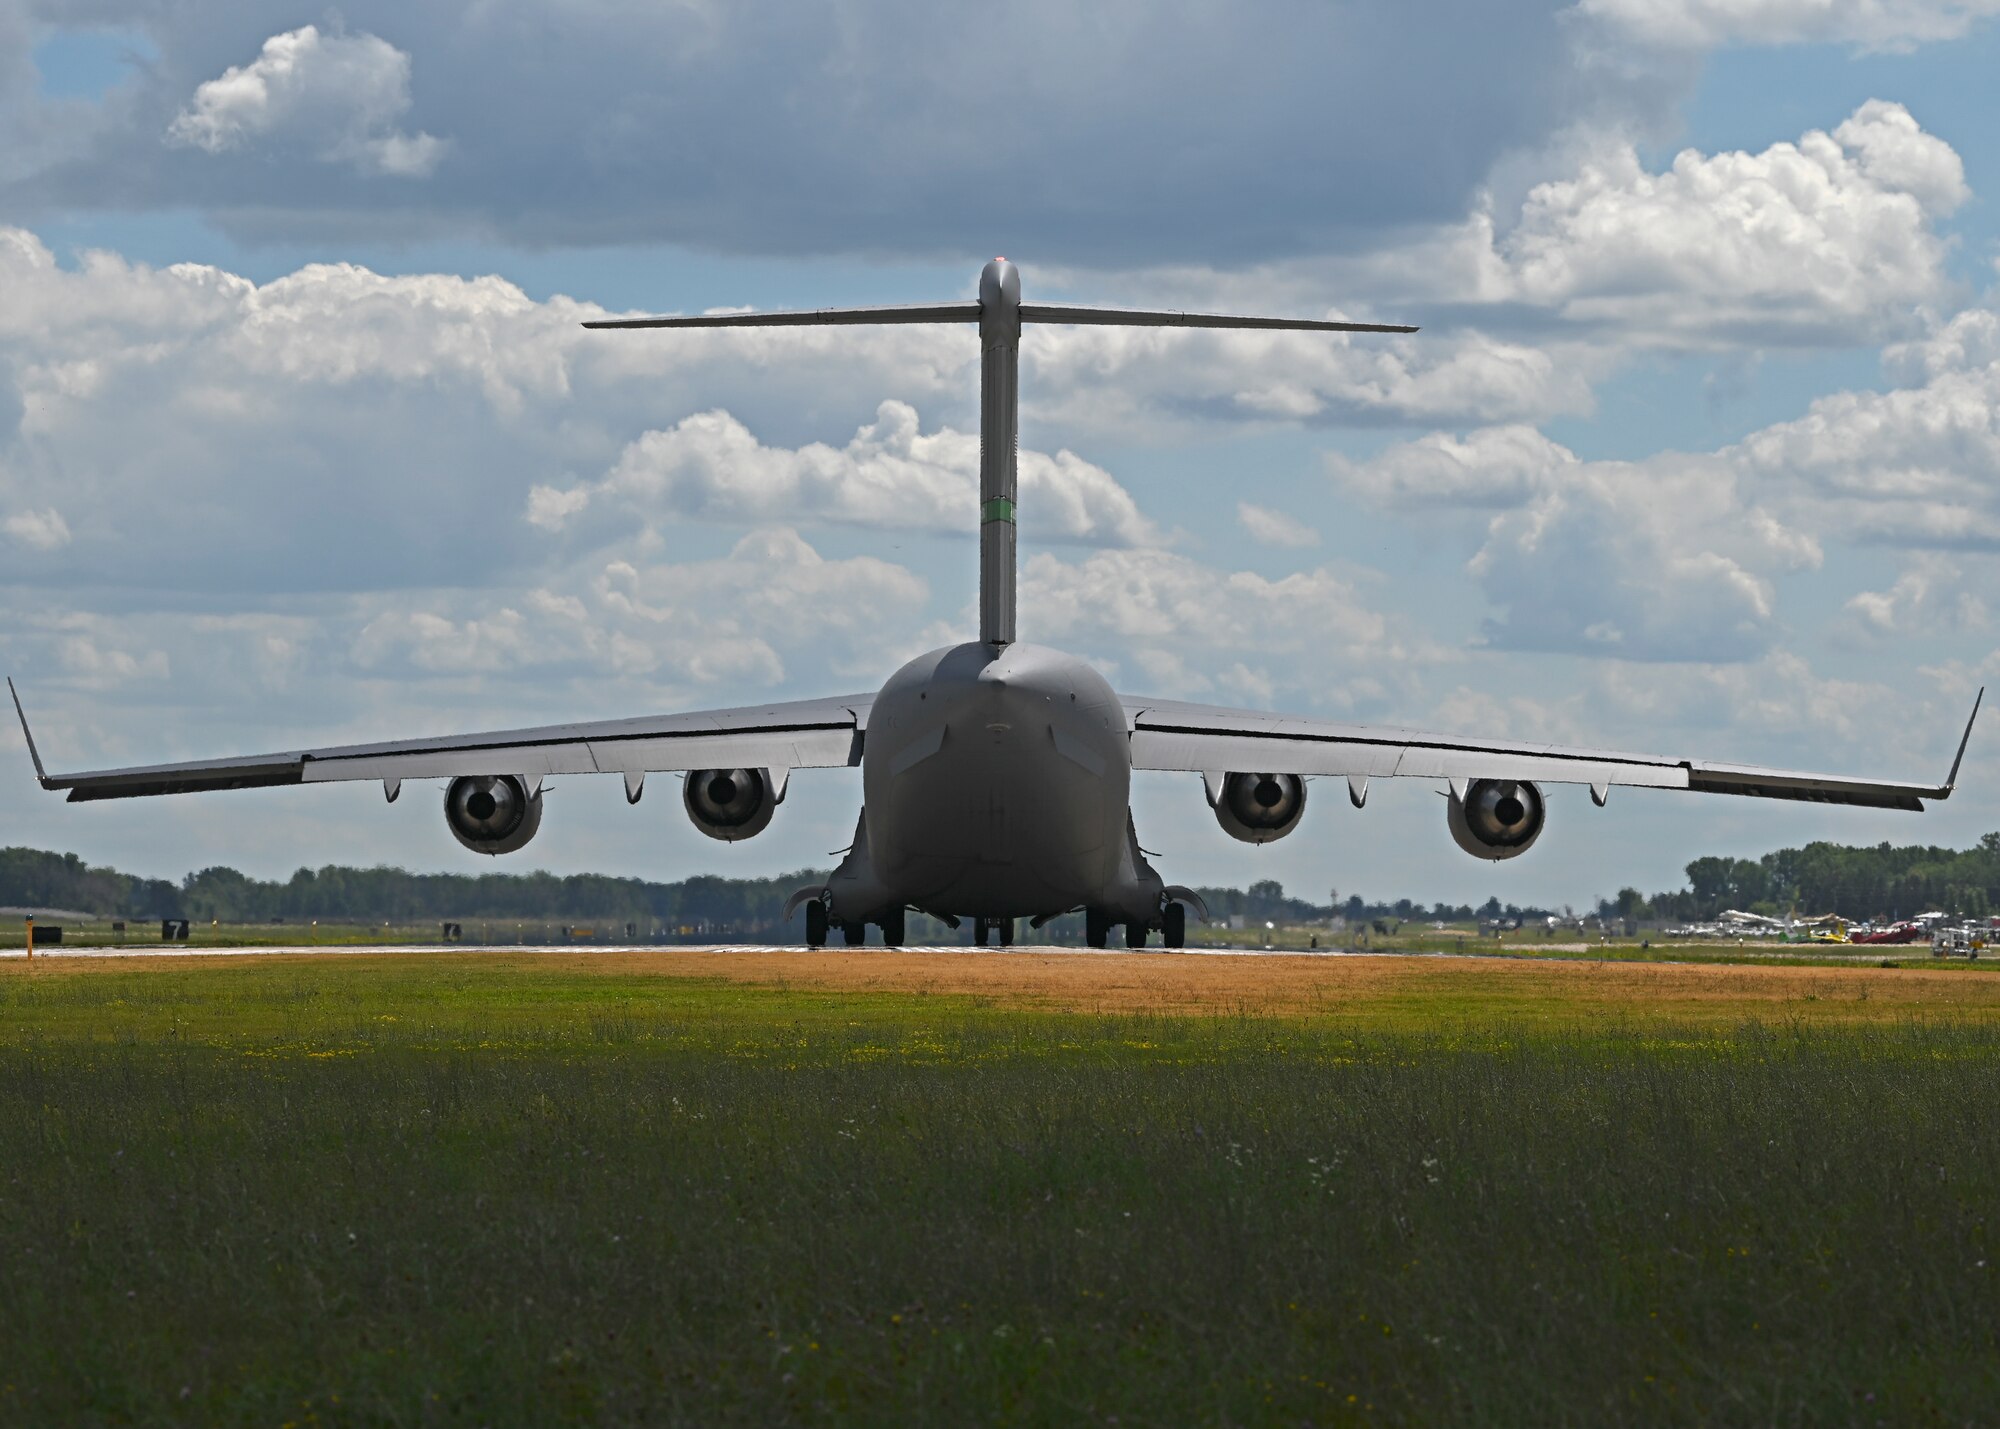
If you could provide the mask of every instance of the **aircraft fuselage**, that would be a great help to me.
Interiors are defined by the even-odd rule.
[[[829,884],[834,919],[865,922],[890,905],[991,920],[1052,914],[1087,905],[1150,919],[1157,911],[1162,884],[1133,844],[1129,807],[1131,764],[1125,708],[1102,676],[1083,660],[1033,644],[994,645],[974,642],[927,652],[906,664],[881,688],[869,717],[862,764],[864,807],[855,847]]]

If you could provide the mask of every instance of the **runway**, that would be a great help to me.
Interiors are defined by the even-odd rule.
[[[546,955],[550,956],[713,955],[804,955],[863,958],[897,954],[1077,957],[1086,958],[1172,957],[1330,960],[1381,959],[1554,963],[1641,964],[1656,966],[1774,965],[1919,966],[1934,963],[1925,946],[1905,952],[1895,947],[1854,951],[1725,948],[1718,957],[1635,957],[1594,953],[1592,944],[1504,945],[1475,949],[1275,948],[1195,946],[1172,950],[1030,945],[977,948],[964,944],[849,947],[835,944],[816,950],[800,945],[574,944],[320,944],[217,947],[143,943],[111,947],[60,946],[35,949],[35,960],[145,960],[282,956]],[[0,961],[25,959],[25,951],[17,948],[0,951]]]
[[[518,944],[295,945],[207,947],[168,944],[91,948],[63,945],[35,950],[34,960],[226,958],[268,956],[365,956],[444,955],[607,956],[645,954],[728,955],[779,954],[864,957],[887,954],[1022,956],[1071,956],[1093,958],[1169,956],[1275,958],[1386,958],[1508,959],[1523,956],[1504,952],[1465,953],[1444,950],[1290,949],[1190,947],[1171,951],[1157,947],[1096,949],[1046,945],[977,948],[969,945],[911,945],[894,949],[877,946],[809,948],[802,945]],[[0,951],[0,960],[23,960],[27,956],[22,948]],[[1538,955],[1540,961],[1565,960]]]

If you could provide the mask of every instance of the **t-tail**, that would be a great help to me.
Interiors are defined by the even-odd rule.
[[[980,589],[980,640],[1002,646],[1016,641],[1019,341],[1024,323],[1037,323],[1411,334],[1414,326],[1023,303],[1018,269],[1005,258],[995,258],[981,270],[977,300],[927,305],[602,320],[583,324],[592,329],[694,328],[976,322],[981,338]]]

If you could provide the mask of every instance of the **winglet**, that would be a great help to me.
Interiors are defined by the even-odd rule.
[[[1975,698],[1975,703],[1967,724],[1951,769],[1944,786],[1944,790],[1947,795],[1954,789],[1962,761],[1976,717],[1983,699],[1984,689],[1982,686]]]
[[[55,788],[55,784],[47,776],[11,677],[8,677],[7,683],[24,735],[31,757],[38,782],[46,790]]]

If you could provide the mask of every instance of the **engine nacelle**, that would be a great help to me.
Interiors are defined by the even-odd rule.
[[[744,840],[765,830],[784,796],[784,786],[775,786],[768,770],[759,769],[689,770],[683,784],[684,807],[696,828],[711,838],[726,841]]]
[[[1545,802],[1536,785],[1525,781],[1473,780],[1466,785],[1462,800],[1455,790],[1449,795],[1448,826],[1457,845],[1477,858],[1493,861],[1508,859],[1523,853],[1538,839],[1545,822]]]
[[[542,796],[539,787],[531,795],[521,778],[510,776],[463,776],[452,780],[445,791],[445,810],[448,827],[461,844],[475,853],[494,855],[514,852],[526,845],[538,830],[542,815]]]
[[[1224,775],[1219,786],[1209,785],[1208,792],[1219,825],[1235,839],[1259,844],[1275,840],[1293,832],[1303,815],[1306,793],[1304,780],[1295,774],[1231,773]]]

